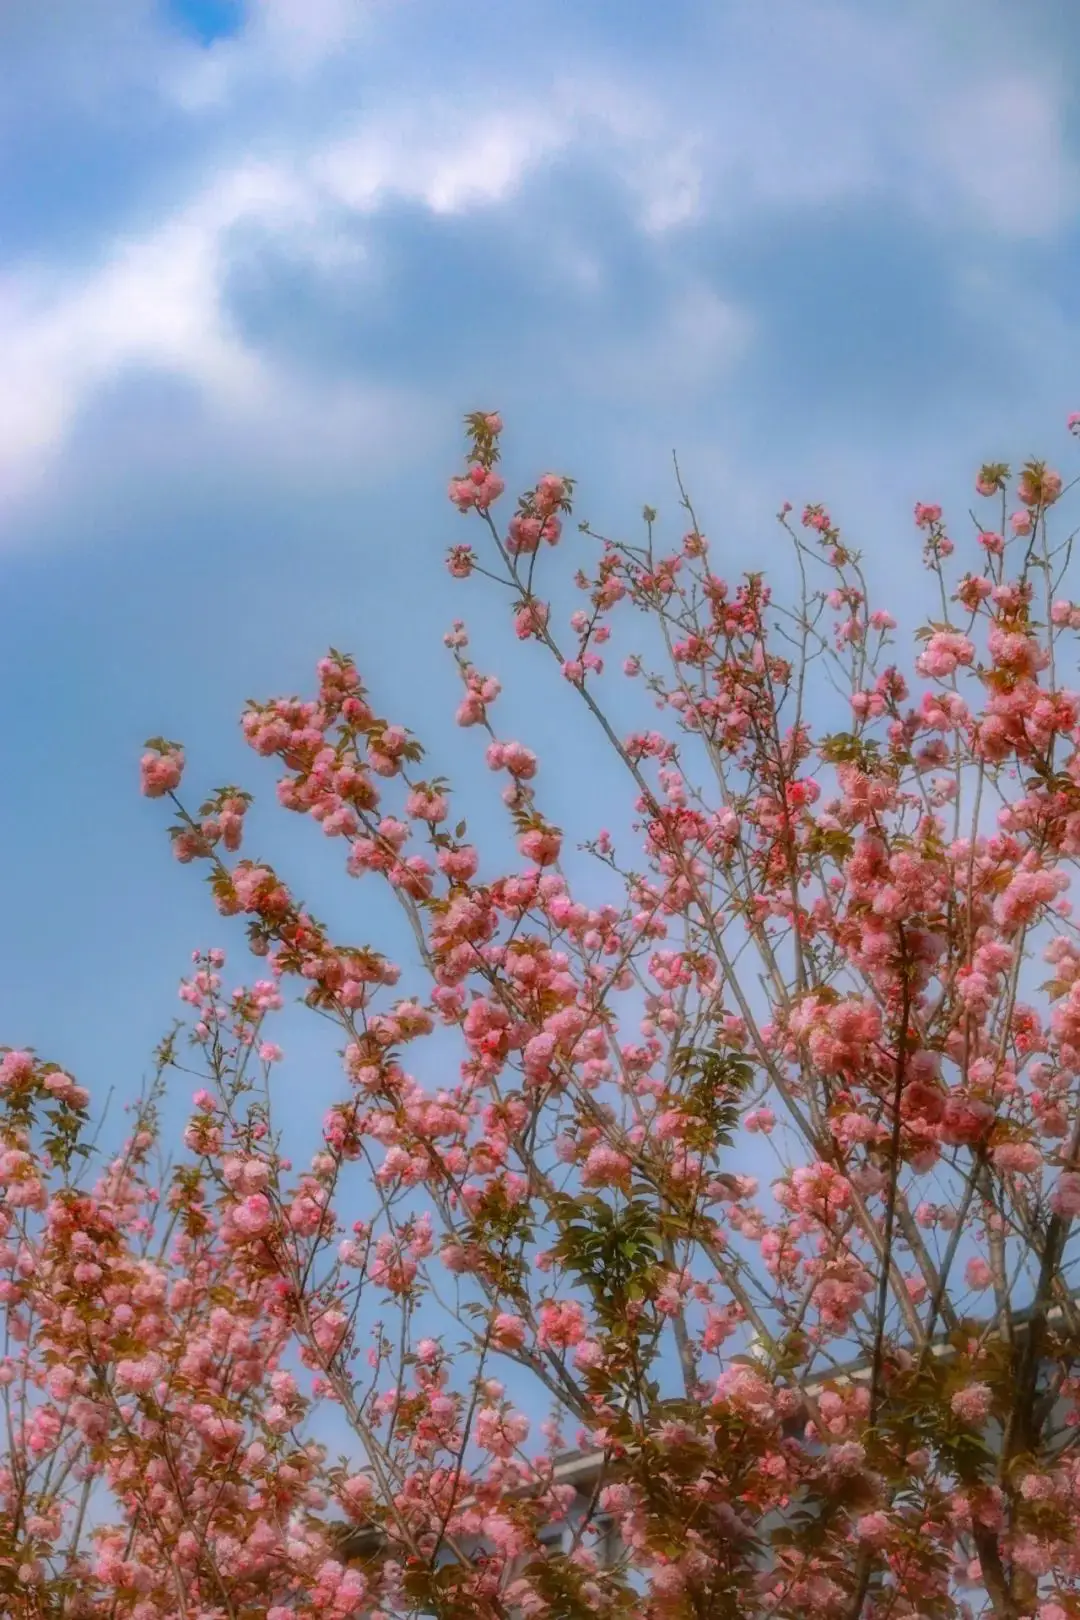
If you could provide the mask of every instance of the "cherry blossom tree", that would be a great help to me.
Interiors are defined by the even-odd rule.
[[[475,839],[403,718],[384,717],[393,671],[365,683],[351,657],[331,651],[312,695],[249,705],[243,736],[277,771],[277,801],[339,843],[359,942],[334,937],[275,866],[244,851],[249,794],[231,785],[188,807],[181,747],[158,737],[141,760],[143,793],[172,804],[174,854],[206,872],[220,917],[244,919],[253,967],[230,989],[221,950],[198,954],[181,992],[186,1008],[117,1154],[99,1149],[84,1088],[33,1053],[8,1049],[0,1062],[0,1287],[6,1323],[0,1378],[8,1444],[0,1475],[0,1582],[6,1614],[128,1620],[661,1617],[1080,1616],[1080,1312],[1073,1277],[1080,1198],[1080,938],[1066,897],[1080,847],[1080,703],[1062,478],[1041,462],[981,468],[967,570],[937,505],[918,505],[910,594],[927,584],[932,607],[905,662],[892,613],[873,607],[861,559],[821,505],[780,512],[785,594],[756,573],[724,581],[675,468],[685,533],[666,545],[650,508],[635,541],[565,531],[572,480],[546,473],[501,520],[500,418],[468,417],[468,464],[449,489],[474,538],[449,548],[448,572],[510,618],[533,681],[545,667],[604,762],[595,786],[571,782],[500,725],[500,680],[474,662],[462,622],[445,638],[460,687],[461,781],[494,772],[510,837]],[[311,1160],[295,1168],[282,1125],[276,1016],[297,999],[338,1033],[341,1083]],[[408,948],[365,937],[378,894],[398,908]],[[166,1101],[196,1076],[182,1147],[168,1141]],[[573,1447],[596,1459],[584,1500],[559,1462]],[[571,839],[554,804],[591,823]]]

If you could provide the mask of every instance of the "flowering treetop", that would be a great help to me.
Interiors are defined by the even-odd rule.
[[[159,737],[142,758],[143,792],[172,801],[175,855],[205,868],[220,915],[244,918],[259,978],[228,991],[222,952],[200,954],[183,986],[188,1042],[171,1036],[122,1152],[100,1163],[87,1137],[88,1095],[58,1068],[19,1051],[0,1062],[0,1286],[9,1326],[0,1374],[9,1442],[0,1478],[0,1585],[11,1613],[163,1620],[408,1616],[885,1616],[1080,1615],[1079,1334],[1071,1237],[1080,1206],[1080,940],[1066,896],[1080,843],[1080,697],[1070,689],[1080,608],[1068,594],[1073,538],[1056,523],[1063,480],[1043,463],[981,468],[972,566],[965,572],[939,506],[915,508],[933,606],[909,664],[895,654],[894,615],[872,605],[860,558],[821,506],[780,513],[797,589],[780,600],[760,573],[726,582],[680,483],[688,530],[665,548],[650,508],[636,543],[579,528],[572,563],[580,604],[564,623],[549,576],[575,493],[571,479],[546,473],[500,524],[500,418],[468,417],[468,462],[448,492],[483,540],[450,548],[449,574],[486,579],[523,643],[537,644],[621,774],[626,794],[576,851],[553,818],[537,754],[499,726],[500,680],[475,665],[462,623],[446,639],[462,686],[457,718],[500,780],[518,857],[507,866],[475,843],[418,741],[338,651],[321,660],[315,694],[249,705],[242,732],[278,770],[278,802],[340,841],[360,943],[335,939],[271,863],[243,852],[248,793],[229,785],[192,810],[180,798],[184,751]],[[310,1163],[292,1166],[275,1115],[274,1013],[296,995],[341,1031],[342,1086]],[[556,1459],[572,1443],[600,1454],[595,1486],[561,1552],[541,1539],[573,1506]],[[158,1102],[170,1075],[199,1075],[182,1155],[163,1173]],[[400,904],[413,946],[399,964],[365,934],[371,884]],[[639,730],[618,724],[619,682],[643,702]],[[321,1412],[344,1440],[340,1459],[316,1433]],[[619,1550],[602,1568],[600,1532],[612,1522]]]

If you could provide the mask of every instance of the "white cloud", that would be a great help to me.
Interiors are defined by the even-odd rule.
[[[343,216],[371,217],[393,200],[404,200],[442,217],[506,203],[536,167],[573,140],[576,126],[572,104],[547,110],[491,108],[487,113],[443,103],[370,116],[313,149],[262,162],[241,160],[148,231],[113,241],[96,264],[67,273],[35,264],[0,274],[0,337],[6,360],[0,379],[0,475],[9,494],[37,483],[96,389],[132,368],[155,369],[192,383],[218,411],[267,423],[265,402],[295,388],[295,379],[282,377],[230,322],[224,298],[234,229],[248,226],[329,273],[353,268],[363,250],[342,229]]]
[[[704,219],[734,227],[762,214],[877,198],[895,200],[936,227],[977,227],[1008,238],[1050,233],[1060,227],[1077,200],[1077,178],[1063,129],[1062,89],[1049,65],[1031,57],[1021,68],[1002,53],[982,52],[963,28],[952,46],[941,9],[898,9],[888,14],[830,0],[773,0],[769,6],[737,4],[710,12],[697,55],[688,56],[679,74],[601,79],[580,97],[586,146],[608,147],[611,165],[637,200],[641,225],[656,232]]]
[[[510,67],[465,44],[471,77],[460,91],[432,93],[424,78],[378,88],[378,30],[415,25],[423,7],[376,0],[266,0],[242,34],[203,53],[177,45],[165,74],[163,42],[154,37],[153,70],[193,118],[219,130],[207,146],[207,182],[148,229],[117,237],[89,265],[21,265],[0,276],[0,471],[12,489],[39,478],[98,388],[131,367],[157,369],[191,382],[216,410],[268,428],[267,399],[282,401],[297,388],[229,320],[225,292],[235,227],[253,226],[329,273],[353,272],[361,249],[342,220],[371,217],[396,199],[444,216],[507,205],[542,167],[564,157],[613,177],[627,189],[641,232],[658,239],[703,219],[738,229],[748,218],[876,196],[901,200],[916,218],[947,229],[974,224],[1009,237],[1056,229],[1071,209],[1075,182],[1063,135],[1057,87],[1037,63],[1001,67],[992,53],[967,61],[934,38],[934,11],[871,16],[857,5],[787,0],[703,10],[700,46],[679,69],[635,63],[551,75],[540,96],[522,92]],[[602,364],[605,390],[698,389],[729,364],[749,339],[746,317],[712,288],[679,284],[650,325],[592,356],[591,374]],[[551,259],[585,294],[602,286],[604,245],[558,214],[550,226]],[[341,68],[372,53],[356,97],[370,96],[363,112],[340,104]],[[313,115],[323,69],[337,74],[338,102]],[[288,100],[300,82],[308,99]],[[99,100],[103,64],[93,70]]]
[[[280,90],[308,81],[329,61],[366,43],[382,12],[393,8],[394,0],[263,0],[251,9],[247,23],[238,34],[217,40],[210,49],[194,44],[177,54],[161,81],[165,93],[177,106],[196,114],[237,104],[247,98],[269,96],[280,113]]]
[[[746,313],[702,282],[678,285],[670,292],[657,318],[642,331],[578,348],[565,357],[577,385],[598,396],[625,402],[688,402],[695,394],[721,381],[752,340],[753,327]]]
[[[1006,71],[996,80],[961,87],[942,100],[924,133],[926,154],[936,164],[939,196],[953,187],[965,198],[970,208],[1003,235],[1023,238],[1051,235],[1064,223],[1076,204],[1076,171],[1067,156],[1060,107],[1050,88],[1033,77]]]
[[[396,196],[445,214],[501,202],[516,188],[540,148],[542,131],[536,121],[495,115],[470,127],[462,140],[452,128],[373,127],[337,141],[300,163],[241,163],[145,234],[114,241],[97,266],[65,276],[41,266],[27,266],[0,278],[0,340],[6,360],[0,379],[0,476],[9,495],[37,483],[95,390],[132,367],[157,370],[193,383],[214,408],[269,425],[268,398],[282,402],[295,388],[295,379],[281,377],[230,323],[224,299],[232,230],[245,225],[286,242],[291,250],[329,273],[355,263],[359,249],[340,230],[342,211],[368,215]]]
[[[244,168],[218,183],[145,236],[116,242],[99,267],[68,281],[29,267],[0,281],[0,338],[6,362],[0,376],[0,461],[6,486],[41,475],[92,391],[130,366],[156,368],[192,382],[221,401],[240,408],[256,399],[265,379],[262,363],[231,331],[221,308],[222,246],[227,229],[245,217],[295,221],[301,199],[275,171]]]
[[[281,108],[297,83],[318,84],[321,71],[353,62],[367,110],[340,109],[346,129],[329,130],[314,166],[360,210],[374,209],[389,194],[420,200],[437,211],[506,199],[525,175],[562,150],[603,165],[633,196],[641,229],[656,235],[706,217],[734,224],[751,214],[875,196],[894,197],[942,225],[962,220],[1009,236],[1056,228],[1074,198],[1074,176],[1062,128],[1060,87],[1046,61],[1029,54],[1023,64],[982,46],[964,25],[964,1],[874,12],[852,0],[782,0],[701,7],[692,47],[679,65],[634,60],[629,53],[550,74],[536,96],[520,92],[513,66],[486,53],[483,26],[462,41],[463,57],[442,64],[455,93],[432,88],[431,64],[418,49],[416,72],[394,82],[392,97],[379,87],[377,64],[382,41],[411,26],[422,39],[426,7],[403,0],[267,0],[246,32],[208,52],[189,53],[173,78],[174,93],[195,111],[205,105]],[[1030,189],[1043,201],[1026,216],[1020,198]]]
[[[567,142],[570,136],[555,117],[525,110],[514,113],[498,111],[464,119],[460,110],[445,105],[402,112],[361,127],[315,154],[308,168],[313,181],[343,205],[365,215],[376,211],[392,198],[418,203],[438,215],[458,214],[473,207],[504,203],[518,188],[526,175]]]

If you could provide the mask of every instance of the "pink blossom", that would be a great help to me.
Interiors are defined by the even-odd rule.
[[[582,1185],[590,1187],[600,1187],[623,1186],[628,1184],[632,1163],[626,1156],[607,1144],[600,1143],[591,1150],[582,1169]]]
[[[882,1545],[888,1540],[891,1530],[889,1518],[883,1511],[876,1511],[860,1517],[857,1522],[856,1532],[860,1540],[876,1546]]]
[[[1013,1142],[999,1144],[992,1151],[991,1156],[996,1166],[1001,1170],[1016,1173],[1030,1174],[1039,1168],[1042,1163],[1042,1154],[1033,1143]]]
[[[175,745],[170,745],[160,751],[148,751],[141,757],[140,768],[142,791],[146,797],[157,798],[175,790],[180,784],[185,763],[183,750]]]
[[[527,1325],[520,1316],[503,1312],[495,1317],[492,1329],[492,1339],[500,1347],[506,1349],[519,1349],[524,1345],[527,1335]]]
[[[959,667],[970,665],[974,658],[975,648],[969,638],[956,631],[936,631],[930,637],[923,652],[916,660],[916,668],[921,675],[942,678],[952,675]]]
[[[1059,1177],[1050,1197],[1050,1205],[1055,1214],[1070,1221],[1080,1215],[1080,1173],[1073,1171],[1064,1171]]]
[[[967,1262],[965,1269],[965,1278],[970,1288],[979,1290],[986,1289],[991,1285],[993,1276],[991,1268],[987,1261],[980,1257],[974,1257]]]
[[[974,1425],[982,1424],[989,1414],[993,1398],[992,1392],[988,1385],[980,1383],[973,1383],[957,1391],[951,1398],[951,1409],[963,1422]]]
[[[550,1345],[565,1347],[576,1345],[586,1336],[585,1318],[583,1308],[577,1301],[560,1302],[548,1301],[540,1309],[537,1343],[542,1346]]]
[[[523,855],[541,866],[554,864],[558,860],[561,848],[561,836],[556,829],[548,828],[536,828],[527,832],[520,838],[518,847]]]

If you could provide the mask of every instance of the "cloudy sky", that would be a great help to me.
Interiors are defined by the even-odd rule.
[[[648,500],[677,521],[668,469],[673,445],[722,556],[760,560],[781,500],[824,499],[865,548],[879,586],[901,602],[916,550],[908,516],[916,497],[964,506],[976,460],[1069,454],[1062,421],[1080,402],[1077,312],[1080,14],[1050,0],[651,0],[44,0],[0,9],[0,525],[5,963],[0,1041],[35,1044],[101,1091],[129,1092],[175,1008],[175,982],[192,945],[230,942],[195,874],[170,861],[159,813],[136,796],[136,758],[150,733],[185,739],[196,790],[234,779],[268,790],[267,769],[239,746],[235,719],[245,697],[299,689],[326,644],[352,649],[386,710],[443,743],[438,766],[453,770],[443,630],[464,605],[439,560],[465,530],[443,497],[466,409],[502,409],[512,485],[553,467],[579,476],[582,512],[600,525],[628,524]],[[324,849],[271,814],[253,824],[257,842],[347,935],[359,936],[354,889],[332,882]],[[552,747],[565,786],[583,761],[525,682],[511,711],[525,740]],[[511,648],[475,598],[467,609],[494,666]]]

